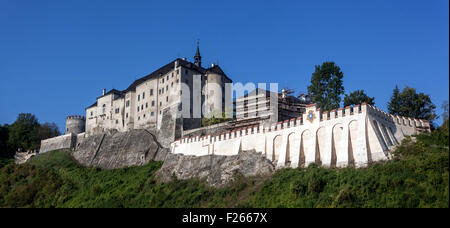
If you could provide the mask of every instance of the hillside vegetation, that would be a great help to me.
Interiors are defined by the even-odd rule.
[[[448,130],[444,131],[435,131],[430,135],[420,135],[416,137],[417,142],[408,138],[395,150],[393,160],[374,164],[367,168],[359,169],[348,168],[340,169],[325,169],[312,165],[307,168],[287,169],[278,170],[272,177],[256,177],[248,178],[240,177],[229,186],[217,189],[207,186],[203,180],[195,179],[184,181],[174,180],[168,183],[160,183],[152,176],[161,166],[162,162],[151,162],[145,166],[108,170],[102,170],[98,168],[85,168],[80,166],[70,158],[67,151],[55,151],[41,155],[22,165],[0,163],[0,207],[449,207],[449,145]]]

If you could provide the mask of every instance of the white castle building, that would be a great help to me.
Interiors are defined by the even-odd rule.
[[[225,93],[225,84],[232,82],[217,64],[213,64],[208,68],[202,67],[201,57],[198,43],[197,49],[194,59],[194,63],[178,58],[146,76],[134,81],[127,89],[121,91],[114,89],[107,92],[104,89],[101,96],[97,98],[96,102],[92,105],[86,108],[86,134],[98,134],[111,129],[122,131],[133,129],[155,128],[161,125],[164,110],[175,109],[180,109],[182,104],[183,91],[190,93],[188,97],[189,101],[188,103],[193,104],[196,89],[201,90],[201,107],[205,110],[195,117],[196,111],[191,105],[189,112],[192,118],[184,118],[183,125],[184,129],[188,129],[200,127],[202,117],[225,111],[225,97],[221,95]],[[195,76],[200,77],[200,84],[201,88],[197,88],[194,82]],[[187,89],[182,87],[187,85]]]

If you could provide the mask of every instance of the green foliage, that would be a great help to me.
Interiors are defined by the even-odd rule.
[[[0,158],[3,157],[7,157],[11,155],[9,152],[8,148],[8,144],[9,126],[7,125],[0,125]]]
[[[232,119],[225,117],[225,113],[222,113],[222,117],[220,118],[216,118],[214,114],[211,118],[206,118],[205,116],[202,120],[201,126],[203,127],[212,125],[221,123],[230,121]]]
[[[35,149],[39,146],[39,142],[37,142],[37,134],[39,126],[39,122],[35,116],[29,113],[20,113],[16,121],[9,127],[9,134],[8,143],[15,151],[19,148],[26,150],[31,149]]]
[[[356,90],[348,95],[346,94],[344,98],[344,107],[361,104],[365,102],[368,104],[373,105],[375,105],[374,99],[375,99],[374,97],[370,97],[365,94],[364,90]]]
[[[320,66],[315,66],[315,71],[312,75],[311,80],[311,85],[308,86],[308,92],[310,96],[312,102],[318,104],[316,105],[325,111],[330,111],[330,110],[339,108],[341,99],[341,95],[345,94],[344,93],[343,80],[343,74],[338,66],[333,62],[325,62]]]
[[[388,105],[388,109],[390,114],[427,120],[432,121],[436,118],[435,110],[436,106],[431,102],[430,96],[423,93],[417,93],[416,89],[406,86],[401,93],[396,85],[393,94]]]
[[[304,207],[308,208],[325,207],[438,207],[449,208],[449,132],[438,130],[429,135],[416,135],[417,143],[408,137],[397,149],[391,161],[377,163],[365,168],[326,169],[313,164],[306,168],[288,169],[280,169],[271,177],[254,177],[248,178],[238,175],[232,184],[219,188],[208,187],[203,179],[179,180],[175,178],[170,183],[158,183],[153,174],[162,166],[161,162],[149,162],[146,166],[133,167],[111,170],[104,170],[97,168],[83,168],[72,160],[67,151],[56,151],[43,154],[33,158],[25,165],[8,164],[0,169],[0,207],[104,207],[108,208],[135,207]]]
[[[41,140],[53,137],[60,135],[57,125],[54,123],[48,123],[40,124],[37,119],[33,114],[27,113],[21,113],[16,120],[12,125],[8,125],[0,126],[0,157],[9,157],[13,156],[16,151],[20,148],[24,151],[38,149],[40,145]]]

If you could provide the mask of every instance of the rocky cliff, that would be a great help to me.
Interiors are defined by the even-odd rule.
[[[252,151],[243,152],[237,155],[231,156],[210,155],[204,156],[189,156],[178,154],[171,154],[169,149],[163,146],[159,141],[161,136],[146,130],[132,130],[125,132],[121,132],[111,131],[104,134],[96,135],[78,139],[77,145],[75,150],[71,152],[72,157],[84,166],[91,167],[99,167],[105,169],[110,169],[147,164],[151,160],[160,161],[164,161],[163,165],[156,175],[161,181],[166,182],[172,180],[173,175],[182,180],[195,177],[206,178],[207,183],[213,186],[218,186],[226,184],[233,180],[235,175],[254,176],[271,174],[275,169],[273,164],[267,159],[259,153]]]
[[[112,131],[104,134],[90,136],[82,139],[78,140],[76,148],[71,154],[80,164],[90,167],[98,167],[106,169],[122,168],[123,167],[148,164],[146,163],[151,160],[163,161],[169,150],[161,146],[157,140],[154,134],[146,130],[133,130],[125,132],[116,132]]]
[[[157,171],[156,175],[161,181],[166,182],[171,181],[174,174],[179,179],[183,180],[195,177],[206,178],[207,183],[212,186],[221,186],[233,181],[236,175],[253,176],[263,176],[270,175],[275,169],[274,165],[267,159],[259,153],[252,151],[244,151],[237,155],[231,156],[212,155],[200,156],[189,156],[169,153],[161,169]]]

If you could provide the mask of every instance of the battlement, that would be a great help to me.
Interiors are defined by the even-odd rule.
[[[222,155],[235,155],[247,150],[254,150],[263,154],[278,167],[290,166],[291,167],[306,166],[311,163],[315,163],[333,167],[355,166],[360,167],[365,166],[370,162],[389,159],[389,151],[395,147],[406,136],[429,131],[429,121],[391,115],[371,105],[364,103],[360,105],[343,107],[327,112],[323,112],[313,104],[307,106],[305,112],[296,118],[290,119],[272,124],[261,124],[242,128],[238,128],[217,134],[188,136],[175,140],[171,145],[171,152],[189,155],[200,156],[211,154]]]
[[[67,116],[66,119],[76,119],[85,120],[85,116],[77,115],[70,115],[72,116]]]
[[[307,113],[302,113],[298,118],[292,118],[288,120],[278,122],[274,124],[267,126],[262,125],[264,124],[250,126],[243,128],[238,128],[217,134],[210,134],[202,136],[200,135],[182,137],[174,141],[181,144],[185,143],[198,142],[207,142],[212,143],[217,141],[221,141],[249,135],[272,132],[283,130],[294,127],[314,124],[307,120]],[[353,107],[349,106],[335,110],[332,110],[328,112],[321,112],[320,108],[316,108],[316,104],[311,104],[306,106],[307,110],[312,109],[318,113],[319,121],[320,122],[328,121],[353,115],[360,114],[367,111],[363,107],[367,106],[364,102],[362,105],[357,105]]]

